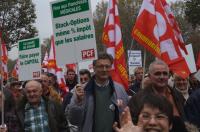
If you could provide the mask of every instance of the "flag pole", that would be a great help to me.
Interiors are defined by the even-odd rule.
[[[1,126],[3,129],[5,125],[4,122],[4,94],[3,89],[4,91],[3,86],[3,81],[2,68],[2,36],[0,39],[0,47],[1,45],[0,52],[0,56],[1,54],[0,61],[0,66],[1,76],[0,74],[1,78],[1,90],[2,94],[1,107],[2,105],[1,110]]]
[[[146,49],[144,49],[144,54],[143,67],[143,78],[142,76],[143,79],[141,80],[144,80],[145,74],[146,67],[145,69],[146,65]],[[142,84],[141,88],[142,86],[142,89],[144,89],[144,85],[142,81],[141,86]]]
[[[79,63],[77,61],[76,66],[77,67],[76,70],[77,74],[78,84],[82,83],[80,82],[79,69]]]

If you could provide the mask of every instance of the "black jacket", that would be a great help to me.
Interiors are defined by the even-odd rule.
[[[69,132],[68,128],[68,124],[66,120],[64,115],[64,111],[62,109],[61,105],[56,102],[53,101],[43,97],[44,101],[45,101],[46,111],[48,115],[49,125],[48,123],[51,132]],[[27,100],[25,97],[17,107],[17,109],[16,111],[18,119],[19,119],[21,131],[19,132],[23,132],[24,130],[24,126],[25,128],[24,124],[25,112],[25,106],[27,102]]]

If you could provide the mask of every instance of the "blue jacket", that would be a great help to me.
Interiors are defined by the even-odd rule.
[[[86,93],[84,100],[80,103],[78,105],[77,100],[75,93],[74,96],[73,94],[70,104],[68,105],[68,109],[69,121],[74,125],[76,125],[80,127],[80,132],[93,132],[94,128],[93,129],[94,117],[94,110],[96,103],[95,105],[94,98],[94,88],[95,82],[93,77],[88,83],[85,88],[85,95]],[[121,109],[117,107],[117,99],[122,99],[125,105],[127,105],[128,101],[128,96],[123,87],[119,84],[113,82],[111,78],[110,77],[109,84],[113,90],[113,91],[111,99],[115,107],[114,106],[115,112],[115,121],[119,121],[119,114],[122,110]],[[73,122],[76,122],[76,124],[73,124]]]
[[[200,131],[200,89],[198,89],[192,93],[186,102],[184,109],[185,110],[186,118],[188,121],[196,125],[199,129]]]

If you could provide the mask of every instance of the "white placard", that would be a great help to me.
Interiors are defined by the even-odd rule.
[[[128,50],[128,59],[129,71],[129,75],[133,74],[135,73],[133,73],[135,68],[138,67],[142,67],[142,58],[141,51],[139,50]]]
[[[40,42],[38,36],[37,38],[33,38],[19,41],[18,43],[19,53],[19,79],[20,81],[24,81],[29,80],[36,79],[40,78],[41,70],[41,47]]]
[[[92,14],[90,3],[88,0],[66,0],[62,1],[51,2],[52,19],[55,44],[56,54],[56,59],[57,63],[59,66],[63,66],[66,64],[77,63],[81,61],[92,60],[97,58],[96,42],[95,37],[95,33]]]

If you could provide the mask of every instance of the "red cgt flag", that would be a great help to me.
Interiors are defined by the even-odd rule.
[[[47,63],[47,68],[48,72],[52,73],[53,74],[57,77],[57,82],[59,85],[59,87],[62,92],[62,96],[63,98],[65,94],[69,91],[67,86],[66,85],[64,77],[64,74],[62,68],[61,69],[58,65],[57,67],[56,58],[55,45],[54,41],[54,37],[52,35],[51,40],[51,46],[49,56],[47,59],[48,65]]]
[[[48,72],[52,73],[52,74],[56,75],[57,64],[56,63],[56,58],[55,47],[54,38],[52,35],[51,40],[51,45],[48,61],[47,68]]]
[[[66,85],[66,84],[63,71],[62,68],[57,68],[56,72],[57,80],[57,81],[59,85],[59,87],[62,91],[62,97],[64,97],[64,96],[68,91],[69,93],[69,89]]]
[[[16,63],[13,69],[11,74],[13,75],[11,76],[15,78],[18,79],[19,73],[18,66],[19,68],[19,63],[18,58],[16,62]]]
[[[8,53],[5,42],[3,41],[2,37],[2,33],[0,33],[0,39],[1,43],[0,41],[1,47],[1,63],[2,61],[1,66],[1,71],[2,69],[1,74],[4,80],[7,80],[8,78],[8,70],[7,66],[8,60]]]
[[[45,72],[49,71],[47,69],[48,65],[48,61],[49,57],[48,56],[48,52],[46,51],[42,64],[42,68],[44,72]]]
[[[113,68],[111,71],[111,76],[114,82],[121,84],[125,89],[128,89],[128,77],[126,69],[126,65],[124,51],[121,32],[119,16],[116,0],[109,0],[109,3],[106,16],[103,33],[103,37],[102,40],[105,45],[106,45],[107,49],[107,53],[111,54],[112,55],[114,59],[114,63]]]
[[[188,66],[185,60],[180,51],[180,49],[184,50],[187,53],[181,34],[180,30],[172,13],[169,6],[166,2],[165,0],[144,0],[143,2],[138,16],[134,27],[132,33],[132,37],[154,55],[159,58],[166,62],[171,70],[175,73],[184,78],[188,77],[190,73]]]

